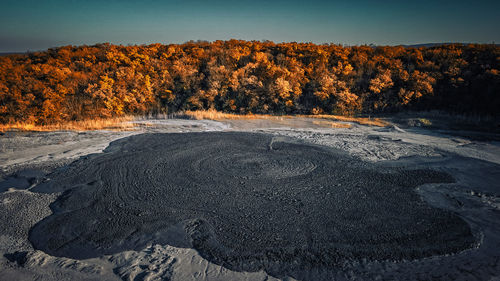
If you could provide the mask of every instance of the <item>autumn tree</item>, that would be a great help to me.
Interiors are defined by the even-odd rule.
[[[493,45],[469,45],[455,44],[424,48],[356,46],[348,47],[333,44],[287,43],[230,40],[210,42],[188,42],[184,44],[127,46],[113,45],[108,43],[91,46],[66,46],[28,54],[0,57],[0,123],[23,121],[41,124],[68,120],[161,112],[172,112],[189,109],[212,109],[235,112],[274,113],[304,113],[347,114],[389,112],[412,109],[423,110],[437,109],[461,113],[489,114],[498,116],[500,103],[500,47]]]

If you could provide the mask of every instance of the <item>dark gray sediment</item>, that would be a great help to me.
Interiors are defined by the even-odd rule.
[[[389,168],[359,160],[342,152],[319,146],[273,140],[271,135],[233,132],[226,133],[143,134],[114,141],[104,153],[91,155],[51,174],[49,182],[37,186],[32,191],[47,192],[66,191],[52,206],[54,213],[33,227],[30,233],[30,240],[36,248],[53,255],[81,259],[133,249],[141,249],[150,244],[156,243],[197,249],[204,258],[231,269],[251,271],[263,269],[276,276],[291,275],[294,270],[333,267],[346,260],[395,260],[412,259],[459,252],[473,246],[475,241],[468,224],[454,213],[429,206],[412,190],[421,184],[454,182],[448,174],[433,170],[406,170],[402,168]]]

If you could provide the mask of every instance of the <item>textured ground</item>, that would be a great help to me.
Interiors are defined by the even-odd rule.
[[[30,233],[30,239],[35,247],[51,255],[82,259],[129,250],[139,250],[151,243],[188,247],[194,246],[208,260],[232,269],[249,271],[264,270],[277,276],[295,276],[290,270],[332,267],[346,259],[399,260],[454,253],[470,248],[476,243],[467,223],[452,213],[431,207],[420,199],[414,188],[425,183],[444,183],[454,181],[448,174],[431,170],[409,170],[381,168],[331,149],[310,145],[293,143],[266,134],[226,133],[145,134],[122,139],[115,142],[102,154],[87,157],[50,175],[52,179],[34,188],[35,192],[55,192],[66,191],[52,206],[54,213],[35,226]]]
[[[428,130],[396,127],[376,128],[354,125],[349,129],[326,128],[314,125],[315,120],[290,119],[279,122],[266,120],[218,122],[179,120],[147,121],[139,132],[100,132],[8,133],[0,138],[0,172],[4,180],[0,185],[0,237],[0,280],[271,280],[275,278],[310,280],[371,280],[382,279],[497,280],[500,275],[500,198],[500,143],[493,141],[480,141],[437,133]],[[256,132],[260,134],[233,133],[187,134],[170,134],[136,135],[140,133],[165,133],[215,130]],[[210,136],[232,136],[222,141],[214,141]],[[87,155],[102,151],[112,140],[117,140],[101,154]],[[195,147],[180,153],[178,147]],[[79,157],[78,161],[65,168],[59,169]]]

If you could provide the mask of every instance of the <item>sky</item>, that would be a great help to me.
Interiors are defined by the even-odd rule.
[[[64,45],[90,45],[107,42],[119,44],[181,43],[192,40],[205,40],[209,41],[235,39],[252,40],[268,40],[276,42],[305,42],[353,45],[371,44],[380,45],[391,45],[448,42],[475,43],[500,43],[500,1],[463,0],[447,1],[418,0],[413,2],[403,1],[348,0],[340,1],[310,0],[306,1],[238,0],[99,0],[0,0],[0,52],[15,52],[36,51]]]

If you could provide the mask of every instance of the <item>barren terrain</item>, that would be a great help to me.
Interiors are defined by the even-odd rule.
[[[5,280],[289,280],[368,280],[385,279],[496,280],[500,277],[500,144],[494,136],[469,138],[470,132],[451,132],[391,124],[384,127],[371,127],[352,122],[338,122],[347,126],[333,125],[329,122],[304,117],[216,121],[175,119],[134,121],[138,129],[130,131],[107,131],[7,132],[0,137],[0,216],[0,279]]]

